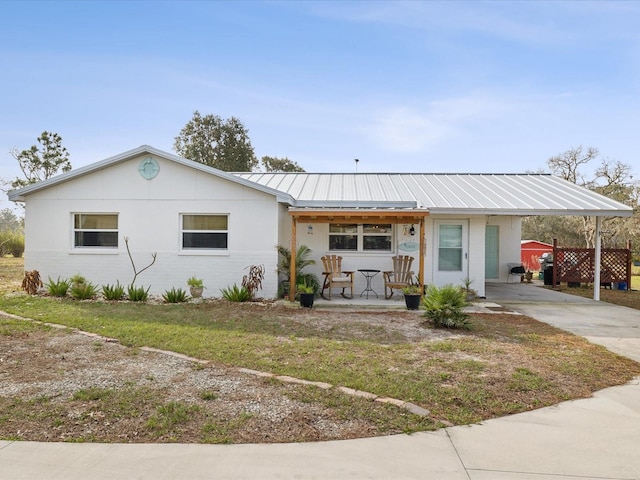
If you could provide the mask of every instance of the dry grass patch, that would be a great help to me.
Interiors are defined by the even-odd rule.
[[[640,291],[636,290],[619,290],[600,288],[600,300],[609,303],[636,309],[640,309]],[[573,288],[575,287],[570,288],[565,285],[561,285],[558,290],[564,293],[576,295],[588,298],[593,298],[593,286],[588,287],[584,286]],[[633,277],[632,285],[638,282],[634,280],[638,277]]]

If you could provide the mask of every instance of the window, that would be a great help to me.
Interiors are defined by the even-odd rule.
[[[363,250],[368,251],[391,251],[391,233],[392,231],[391,224],[362,224],[363,234]]]
[[[74,214],[74,248],[92,247],[111,248],[118,248],[118,214]]]
[[[182,217],[182,249],[189,250],[196,250],[201,249],[216,250],[227,249],[228,245],[228,215],[223,215],[184,214]]]
[[[462,271],[462,248],[463,244],[462,237],[463,236],[462,225],[440,225],[439,232],[438,271]]]
[[[390,252],[392,249],[392,224],[330,224],[329,229],[329,250],[346,251],[363,251],[372,252],[377,251]]]
[[[358,248],[358,224],[330,224],[329,233],[329,250],[349,250],[356,251]]]

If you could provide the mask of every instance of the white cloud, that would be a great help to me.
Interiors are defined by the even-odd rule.
[[[513,108],[509,103],[482,94],[465,97],[444,99],[430,102],[425,108],[420,108],[404,106],[397,106],[380,109],[374,117],[374,121],[365,129],[365,133],[371,140],[387,151],[401,153],[416,153],[425,152],[439,144],[453,139],[470,125],[490,119],[503,114]]]
[[[397,107],[386,112],[382,112],[375,121],[374,125],[370,128],[371,140],[379,144],[382,148],[394,152],[409,153],[422,151],[429,145],[438,141],[447,135],[447,126],[435,122],[422,113],[407,107]]]

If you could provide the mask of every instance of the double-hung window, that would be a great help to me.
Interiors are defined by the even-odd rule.
[[[358,224],[330,224],[329,231],[329,250],[333,250],[358,251]]]
[[[73,244],[74,248],[118,248],[118,214],[94,213],[75,213],[73,219]]]
[[[219,214],[183,214],[181,218],[182,226],[182,250],[226,250],[228,247],[228,216]]]
[[[376,252],[390,252],[392,249],[392,224],[329,224],[329,251]]]

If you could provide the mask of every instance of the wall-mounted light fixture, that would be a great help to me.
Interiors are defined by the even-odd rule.
[[[415,229],[413,225],[412,224],[409,230],[409,234],[412,236],[416,235],[415,234]]]

